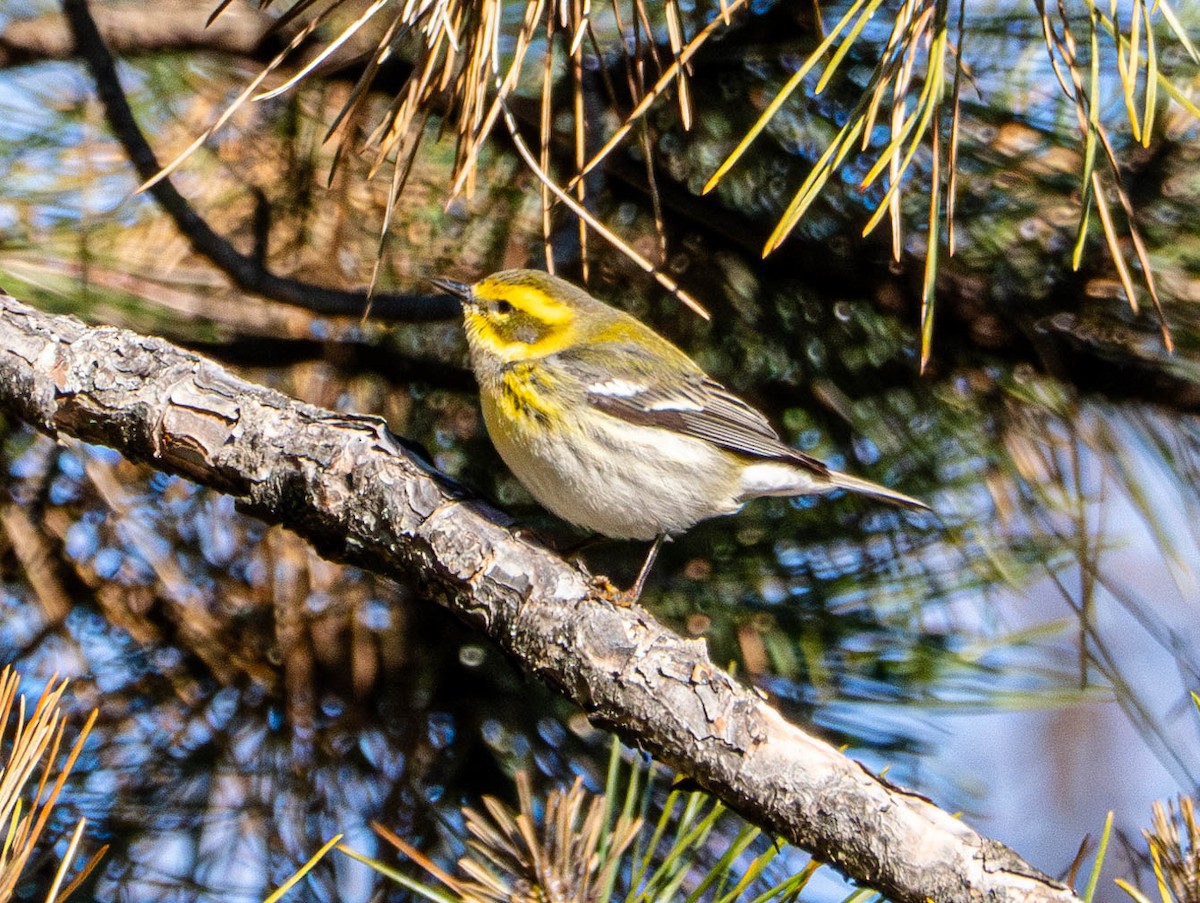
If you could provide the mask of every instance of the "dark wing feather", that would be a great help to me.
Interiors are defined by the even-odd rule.
[[[712,379],[699,373],[695,377],[670,385],[645,385],[633,380],[601,382],[588,387],[587,400],[595,409],[637,425],[657,427],[707,441],[726,449],[745,455],[786,460],[825,475],[828,467],[818,460],[786,445],[761,413]]]

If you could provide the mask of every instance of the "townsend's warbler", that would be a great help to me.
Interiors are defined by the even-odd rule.
[[[534,270],[507,270],[470,285],[443,279],[431,281],[462,300],[471,363],[480,387],[483,415],[490,437],[509,468],[540,503],[561,518],[607,537],[655,541],[632,593],[636,599],[662,538],[685,531],[701,520],[738,511],[748,499],[765,496],[796,496],[842,488],[900,505],[926,510],[924,503],[874,483],[834,471],[816,459],[785,444],[762,414],[711,378],[682,351],[631,316],[600,301],[560,278]]]

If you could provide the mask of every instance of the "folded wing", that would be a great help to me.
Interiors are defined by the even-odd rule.
[[[785,444],[762,414],[714,380],[698,372],[668,383],[647,374],[632,375],[625,379],[609,378],[587,384],[585,389],[588,403],[602,412],[634,424],[659,428],[706,441],[723,448],[748,456],[784,460],[823,475],[830,471],[822,462]]]

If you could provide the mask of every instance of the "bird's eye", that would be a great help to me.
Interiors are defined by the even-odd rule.
[[[514,311],[514,307],[510,302],[501,300],[495,303],[494,309],[497,314],[504,315],[510,314]]]

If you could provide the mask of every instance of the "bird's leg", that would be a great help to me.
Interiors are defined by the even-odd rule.
[[[646,580],[656,560],[660,547],[667,538],[667,534],[659,534],[651,546],[633,587],[625,595],[625,601],[629,604],[636,603],[640,597]]]

